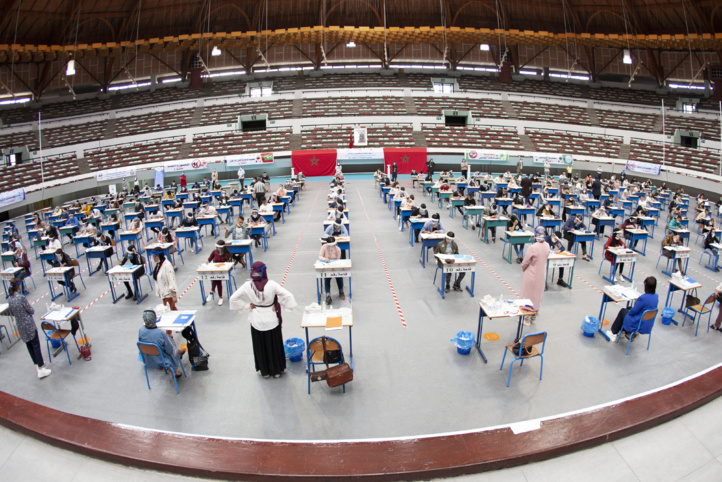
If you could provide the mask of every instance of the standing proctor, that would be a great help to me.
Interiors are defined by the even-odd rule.
[[[517,163],[517,175],[519,175],[519,177],[522,173],[523,167],[523,161],[520,159]]]
[[[395,160],[393,163],[391,167],[391,178],[392,182],[396,182],[397,178],[398,170],[398,166]]]
[[[37,372],[38,378],[43,378],[51,375],[51,370],[44,367],[44,361],[42,355],[38,331],[32,316],[35,311],[27,300],[20,292],[22,284],[21,280],[14,278],[10,280],[8,304],[11,315],[15,318],[21,338],[26,345],[33,362],[37,367]]]
[[[527,204],[531,206],[531,201],[530,197],[533,191],[532,184],[533,184],[531,178],[527,175],[522,178],[521,183],[521,194]]]
[[[539,312],[544,292],[547,260],[550,253],[550,247],[545,240],[545,230],[542,226],[538,226],[535,230],[535,242],[529,247],[521,265],[523,273],[524,271],[521,293],[522,298],[531,300],[534,310]],[[524,324],[528,326],[531,323],[535,323],[536,314],[525,318]]]
[[[283,344],[281,308],[290,309],[296,307],[296,302],[292,294],[283,288],[277,283],[268,279],[266,267],[263,262],[257,261],[252,264],[251,280],[246,282],[231,296],[229,305],[231,310],[242,312],[249,310],[249,317],[256,370],[265,378],[273,377],[277,379],[286,368],[284,348]]]
[[[238,170],[237,175],[240,189],[241,193],[245,188],[244,184],[245,176],[245,172],[241,165]]]
[[[162,300],[163,304],[169,306],[172,311],[176,311],[177,294],[177,290],[175,274],[173,266],[171,262],[165,258],[164,251],[152,251],[154,263],[156,263],[152,274],[153,279],[156,281],[155,294]]]
[[[435,169],[435,163],[431,157],[426,163],[427,167],[427,172],[430,177],[433,178],[434,173]]]
[[[184,172],[182,172],[180,178],[180,182],[181,192],[185,192],[187,189],[187,180],[186,176]]]

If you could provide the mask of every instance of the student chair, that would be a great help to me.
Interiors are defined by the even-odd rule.
[[[71,258],[71,262],[72,266],[76,268],[75,271],[73,278],[74,279],[79,277],[83,285],[84,289],[87,289],[83,279],[82,276],[81,271],[79,268],[79,264],[77,260],[78,259]]]
[[[637,327],[632,333],[629,333],[629,340],[626,352],[626,356],[628,356],[632,340],[638,335],[649,335],[647,350],[649,350],[651,342],[651,334],[658,311],[658,309],[644,311]],[[622,336],[618,336],[616,342],[618,343]]]
[[[51,323],[44,320],[41,324],[41,329],[45,335],[46,339],[46,347],[50,361],[52,362],[52,355],[50,351],[50,347],[51,341],[60,342],[60,343],[68,358],[69,364],[72,364],[69,354],[67,343],[66,344],[65,339],[70,333],[74,340],[79,353],[80,351],[79,346],[75,337],[71,330],[63,329],[64,330],[59,329]]]
[[[513,365],[515,361],[520,360],[520,366],[523,366],[524,360],[535,357],[541,357],[540,376],[540,380],[542,379],[543,369],[543,357],[547,336],[547,332],[536,333],[525,335],[520,342],[506,346],[503,358],[501,363],[500,370],[502,370],[507,352],[511,352],[514,357],[509,366],[509,371],[507,379],[507,387],[509,387]],[[516,345],[520,348],[516,355],[513,350]],[[541,349],[537,348],[541,343]]]
[[[307,356],[308,364],[307,368],[308,376],[308,394],[310,394],[311,378],[311,372],[315,372],[316,365],[323,365],[325,368],[324,355],[324,350],[322,337],[317,337],[310,341],[307,350]],[[342,348],[340,344],[335,338],[325,337],[326,341],[325,351],[339,350],[341,355],[339,361],[333,363],[329,363],[329,365],[336,364],[340,364],[344,363],[344,357]],[[345,394],[345,383],[342,387]]]
[[[2,345],[2,339],[5,339],[7,343],[11,346],[10,336],[7,328],[4,324],[0,324],[0,345]],[[5,331],[5,335],[2,334],[3,329]]]
[[[141,254],[141,262],[145,269],[145,274],[142,276],[145,276],[148,280],[151,292],[152,292],[153,289],[152,280],[148,267],[150,266],[149,265],[146,261],[145,257]],[[138,281],[139,285],[140,283],[140,278]]]
[[[176,387],[177,394],[179,394],[179,389],[176,376],[175,375],[175,371],[169,361],[166,360],[159,346],[154,343],[139,342],[137,344],[140,355],[144,363],[145,374],[148,388],[150,390],[147,366],[146,356],[160,356],[161,362],[165,373],[170,373]],[[182,361],[179,355],[175,355],[178,357],[179,364],[183,373],[184,377],[187,377]]]
[[[703,258],[706,254],[708,256],[708,260],[706,264],[705,263],[705,268],[715,272],[718,270],[717,267],[719,260],[719,255],[715,255],[712,251],[708,250],[703,250],[700,257],[699,262],[701,266]]]
[[[693,319],[693,323],[697,322],[696,323],[695,337],[697,336],[699,323],[703,315],[708,315],[708,325],[707,332],[709,332],[711,321],[711,314],[713,310],[716,299],[715,293],[712,293],[705,301],[703,304],[692,305],[688,307],[688,310],[692,312],[694,316]],[[684,320],[682,326],[685,324],[687,316],[684,316]]]

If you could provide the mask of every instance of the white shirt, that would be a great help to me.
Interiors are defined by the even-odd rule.
[[[259,209],[259,214],[272,214],[273,212],[273,207],[271,204],[267,203],[266,204],[262,204]]]
[[[245,172],[243,168],[241,167],[239,167],[238,172],[238,179],[244,179],[245,175]]]
[[[155,294],[162,299],[170,297],[172,292],[177,293],[176,279],[174,270],[171,262],[167,258],[163,263],[157,275],[155,290]]]
[[[62,245],[60,241],[57,239],[55,239],[48,244],[48,248],[46,249],[62,249]]]
[[[268,331],[278,326],[278,320],[273,309],[273,300],[276,295],[282,308],[288,310],[294,308],[297,304],[292,294],[274,281],[270,280],[266,284],[263,291],[259,297],[250,280],[245,283],[231,296],[229,304],[230,310],[241,312],[250,311],[248,320],[255,329],[261,331]],[[256,308],[250,310],[250,304],[253,304]]]

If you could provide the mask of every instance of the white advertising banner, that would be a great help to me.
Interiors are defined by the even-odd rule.
[[[533,154],[533,162],[539,164],[543,164],[547,162],[551,164],[556,164],[569,165],[573,163],[573,156],[566,154],[546,154],[543,153],[539,154]]]
[[[640,172],[649,174],[658,175],[661,173],[661,165],[643,162],[627,160],[626,165],[626,169],[632,171]]]
[[[243,154],[230,156],[226,156],[226,163],[228,167],[235,167],[252,164],[270,163],[274,162],[274,153],[254,153],[252,154]]]
[[[384,153],[383,148],[354,148],[352,149],[337,149],[337,160],[384,160]]]
[[[129,167],[125,168],[120,168],[103,171],[96,173],[96,181],[106,181],[116,179],[121,179],[127,177],[134,177],[136,174],[136,169],[133,167]]]
[[[214,162],[207,158],[205,159],[193,159],[178,161],[173,161],[167,162],[164,166],[165,171],[172,172],[185,171],[203,169],[207,167],[208,162]]]
[[[17,189],[0,193],[0,207],[4,207],[24,200],[25,198],[25,190],[21,188]]]
[[[473,161],[496,162],[504,162],[508,161],[508,152],[499,151],[497,152],[474,150],[465,150],[465,159]]]

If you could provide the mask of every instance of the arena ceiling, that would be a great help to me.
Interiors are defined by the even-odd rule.
[[[0,11],[0,63],[47,62],[70,58],[113,57],[177,50],[191,52],[214,46],[225,49],[266,48],[278,46],[349,42],[369,45],[430,43],[435,44],[474,44],[485,43],[512,48],[516,45],[564,46],[572,42],[587,49],[600,47],[717,52],[717,60],[722,60],[722,3],[718,0],[314,0],[5,0]]]

